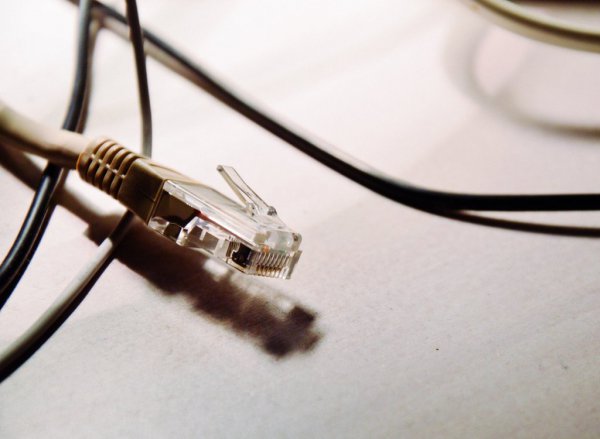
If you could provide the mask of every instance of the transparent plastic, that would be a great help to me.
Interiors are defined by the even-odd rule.
[[[149,227],[183,246],[193,248],[214,257],[247,274],[289,279],[301,253],[299,249],[302,237],[293,231],[279,218],[275,209],[267,204],[244,182],[236,171],[230,167],[218,166],[218,170],[244,205],[238,203],[210,187],[199,183],[182,180],[168,180],[164,183],[157,207],[149,222]]]

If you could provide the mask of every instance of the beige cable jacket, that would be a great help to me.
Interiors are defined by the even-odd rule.
[[[68,131],[49,127],[39,123],[17,112],[0,100],[0,144],[13,147],[45,158],[55,164],[72,169],[75,168],[80,152],[84,150],[89,141],[85,136]]]

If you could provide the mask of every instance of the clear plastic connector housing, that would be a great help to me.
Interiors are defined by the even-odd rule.
[[[218,170],[244,205],[227,197],[209,186],[187,180],[168,179],[164,182],[157,206],[148,224],[152,229],[174,241],[179,245],[196,249],[208,255],[212,256],[247,274],[289,279],[300,256],[301,236],[293,231],[279,218],[275,209],[267,204],[244,182],[236,171],[230,167],[218,166]]]

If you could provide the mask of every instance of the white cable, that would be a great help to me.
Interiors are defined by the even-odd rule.
[[[579,50],[594,52],[600,52],[600,32],[593,29],[577,26],[532,12],[526,7],[520,6],[507,0],[462,0],[473,10],[480,13],[497,24],[510,30],[530,38],[556,45]]]

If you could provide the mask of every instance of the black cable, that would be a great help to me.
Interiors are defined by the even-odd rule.
[[[0,383],[9,376],[23,364],[43,345],[77,308],[111,260],[107,259],[98,267],[93,276],[82,285],[73,301],[54,315],[50,325],[39,330],[29,344],[23,346],[7,363],[3,363],[0,368]],[[143,45],[143,39],[135,0],[127,0],[128,14],[131,24],[131,38],[134,49],[139,96],[143,131],[142,141],[144,152],[150,155],[152,142],[152,127],[150,101]],[[127,217],[133,215],[127,212],[117,227],[110,235],[114,237],[126,231]]]
[[[359,184],[383,196],[403,204],[426,211],[458,211],[463,210],[486,211],[551,211],[600,210],[600,194],[553,194],[533,195],[471,194],[440,191],[417,186],[386,175],[355,158],[351,158],[331,147],[317,144],[244,100],[212,76],[202,67],[191,60],[153,33],[144,28],[145,40],[159,52],[157,57],[161,62],[176,69],[182,69],[186,72],[182,76],[199,86],[223,103],[271,133],[333,170]],[[95,0],[93,5],[101,14],[124,24],[127,20],[115,10]]]
[[[0,310],[11,295],[31,260],[44,233],[54,208],[53,199],[54,194],[66,172],[59,166],[49,163],[44,170],[40,182],[20,230],[4,260],[0,266]],[[69,105],[61,128],[75,132],[82,123],[82,115],[85,111],[84,105],[88,78],[88,65],[89,27],[91,16],[91,0],[82,0],[78,20],[78,37],[75,75]]]
[[[146,155],[151,155],[152,147],[152,117],[146,66],[144,48],[144,37],[139,18],[136,1],[134,0],[126,0],[127,18],[130,31],[130,39],[132,43],[136,68],[137,81],[142,125],[142,150],[147,151]]]

